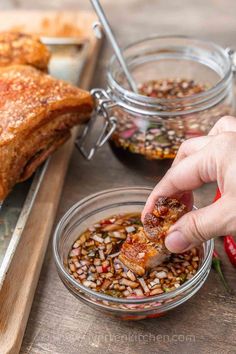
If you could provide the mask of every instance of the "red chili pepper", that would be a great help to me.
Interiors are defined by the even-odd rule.
[[[109,220],[103,220],[99,223],[101,223],[101,225],[109,225],[113,223]]]
[[[227,254],[232,264],[236,267],[236,243],[232,236],[225,236],[224,239],[224,247]]]
[[[224,245],[225,251],[229,258],[232,264],[236,267],[236,243],[233,237],[229,235],[225,236],[224,237]],[[218,200],[221,196],[221,194],[218,187],[214,201]]]
[[[214,248],[213,254],[213,258],[220,259],[219,255],[218,254]]]
[[[214,202],[218,200],[219,198],[220,200],[221,194],[221,193],[218,187],[216,193],[216,194],[214,198]]]
[[[222,271],[221,264],[221,260],[217,252],[214,249],[212,260],[212,265],[215,270],[218,274],[224,286],[227,291],[227,292],[231,293],[232,291],[227,283]]]
[[[108,266],[103,266],[102,264],[102,269],[104,273],[108,272]]]

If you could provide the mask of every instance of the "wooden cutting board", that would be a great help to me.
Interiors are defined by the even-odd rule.
[[[23,336],[26,326],[40,272],[53,224],[68,165],[73,148],[76,132],[74,132],[72,138],[59,150],[51,157],[47,170],[25,228],[22,235],[0,293],[0,354],[15,354],[19,352]],[[79,36],[89,38],[89,52],[80,82],[80,87],[87,89],[89,88],[98,55],[101,42],[96,40],[92,32],[92,25],[96,18],[93,14],[86,12],[54,12],[22,11],[8,12],[9,11],[0,13],[0,30],[6,30],[12,27],[26,31],[40,33],[51,36],[55,35],[64,36]]]

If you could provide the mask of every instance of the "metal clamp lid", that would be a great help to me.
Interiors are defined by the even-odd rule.
[[[94,114],[94,117],[90,119],[90,120],[83,130],[80,136],[76,138],[75,144],[78,149],[85,159],[90,160],[92,159],[98,149],[104,145],[113,133],[116,128],[116,118],[109,115],[109,110],[116,106],[116,104],[112,102],[108,95],[106,91],[102,89],[94,89],[90,92],[94,97],[96,102],[96,106]],[[91,131],[97,117],[104,117],[105,123],[102,128],[102,130],[94,145],[90,149],[86,150],[85,145],[86,140],[88,136]]]
[[[235,74],[236,72],[236,54],[235,50],[229,47],[225,49],[231,61],[232,72]]]

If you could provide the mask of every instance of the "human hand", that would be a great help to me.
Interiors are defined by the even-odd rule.
[[[216,236],[231,234],[236,235],[236,118],[228,116],[220,119],[211,130],[207,136],[194,138],[187,140],[182,144],[174,161],[171,167],[166,174],[154,189],[148,199],[142,214],[142,221],[147,212],[152,212],[156,199],[162,196],[171,197],[176,197],[188,206],[189,212],[183,216],[171,227],[165,240],[166,247],[172,252],[182,252]],[[217,182],[222,197],[214,203],[206,207],[192,211],[193,200],[192,195],[192,191],[204,184],[211,182]]]

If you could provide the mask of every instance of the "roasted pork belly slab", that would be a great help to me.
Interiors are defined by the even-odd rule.
[[[140,227],[137,233],[133,234],[129,234],[125,242],[123,243],[119,257],[119,259],[127,268],[131,270],[135,273],[140,276],[144,275],[146,270],[154,267],[160,264],[165,261],[169,254],[163,243],[160,242],[156,244],[150,241],[147,237],[142,227]]]
[[[32,67],[24,65],[15,65],[0,69],[0,200],[4,199],[16,183],[30,177],[35,170],[50,154],[67,140],[70,136],[70,130],[73,126],[84,122],[90,117],[94,103],[91,95],[87,92],[71,85],[63,81],[55,79],[48,75]]]
[[[176,199],[166,198],[163,197],[158,199],[155,205],[153,212],[146,215],[144,222],[144,227],[140,227],[137,233],[129,235],[123,244],[121,250],[119,257],[120,261],[128,268],[138,275],[142,276],[149,269],[157,266],[166,260],[170,255],[170,253],[165,246],[164,241],[169,229],[181,216],[187,212],[187,207]]]
[[[37,36],[33,35],[26,34],[18,32],[0,32],[0,67],[18,64],[30,65],[41,70],[46,71],[50,57],[50,53],[46,46],[43,44]]]
[[[152,241],[156,242],[165,237],[170,227],[183,215],[187,212],[187,207],[176,199],[169,198],[165,197],[160,197],[156,202],[154,209],[151,213],[146,213],[144,221],[144,229],[148,238]]]

